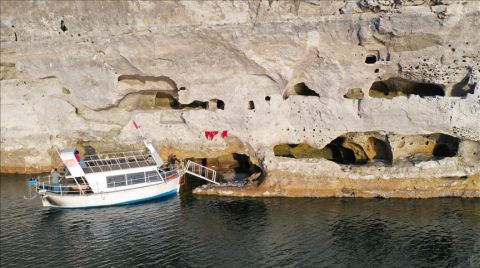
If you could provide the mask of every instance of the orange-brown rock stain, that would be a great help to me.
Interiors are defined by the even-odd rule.
[[[217,195],[251,197],[267,197],[271,196],[286,197],[362,197],[371,198],[375,197],[384,198],[422,198],[445,197],[457,197],[480,198],[480,174],[463,178],[454,177],[446,178],[420,178],[398,179],[394,178],[390,179],[364,179],[328,178],[310,177],[284,172],[273,171],[268,174],[264,182],[257,186],[251,185],[244,187],[203,187],[195,189],[193,192],[200,195]]]

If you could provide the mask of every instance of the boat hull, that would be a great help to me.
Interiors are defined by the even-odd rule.
[[[43,206],[49,207],[70,208],[87,208],[129,204],[136,203],[163,197],[175,194],[177,194],[179,190],[179,183],[180,177],[165,182],[155,183],[133,188],[108,192],[80,195],[61,195],[47,192],[40,195]]]

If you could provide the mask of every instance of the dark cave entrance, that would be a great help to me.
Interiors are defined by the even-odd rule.
[[[254,102],[252,100],[250,101],[249,102],[248,109],[250,110],[254,110],[255,108]]]
[[[188,104],[181,104],[178,100],[178,93],[175,91],[158,91],[155,96],[155,107],[159,107],[175,109],[177,110],[184,109],[207,109],[208,103],[209,102],[195,101],[194,101]]]
[[[367,55],[365,59],[365,63],[368,64],[372,64],[376,63],[377,59],[377,56],[373,55]]]
[[[364,157],[358,157],[363,154],[357,152],[352,149],[350,145],[345,145],[345,137],[339,137],[334,140],[321,149],[316,148],[310,145],[305,143],[297,144],[281,144],[274,146],[274,155],[277,156],[293,158],[297,159],[306,158],[323,158],[342,164],[362,164],[366,163]],[[362,153],[364,151],[361,149]]]
[[[263,177],[263,171],[257,164],[253,164],[249,156],[241,153],[232,153],[213,158],[188,158],[188,160],[204,165],[217,171],[217,181],[222,182],[243,184],[249,182],[261,180]],[[191,189],[207,183],[207,182],[190,175],[186,176],[189,189]]]
[[[302,82],[303,83],[299,83],[294,86],[294,91],[296,95],[307,96],[315,96],[319,97],[319,94],[317,93],[313,90],[309,88],[306,84]]]
[[[458,152],[459,143],[460,141],[458,138],[443,134],[439,134],[436,144],[433,150],[432,155],[439,158],[450,157],[456,156]]]
[[[384,161],[388,163],[392,163],[393,157],[392,150],[388,144],[384,141],[376,138],[375,137],[372,137],[368,138],[368,143],[372,148],[375,153],[373,159],[378,160]]]
[[[330,160],[340,164],[360,165],[368,163],[370,161],[380,161],[386,164],[392,164],[393,156],[392,150],[388,142],[370,136],[367,141],[360,144],[343,136],[339,136],[321,149],[316,148],[305,143],[295,144],[279,144],[273,147],[274,155],[277,156],[299,159],[304,158],[322,158]],[[366,151],[371,152],[367,155]]]
[[[381,98],[391,98],[399,96],[404,96],[417,95],[421,97],[434,96],[445,96],[445,92],[443,86],[431,83],[422,83],[409,80],[401,78],[391,78],[381,81],[375,81],[372,85],[369,91],[369,95],[372,97]]]
[[[343,164],[354,164],[356,163],[356,159],[355,154],[352,149],[344,147],[343,144],[345,140],[346,139],[342,137],[338,137],[326,146],[327,149],[331,150],[331,158],[326,158],[328,159],[335,162]]]

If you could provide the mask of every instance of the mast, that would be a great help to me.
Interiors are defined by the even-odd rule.
[[[150,153],[157,165],[157,167],[161,167],[164,163],[161,158],[159,154],[153,145],[144,135],[141,129],[141,126],[134,120],[132,120],[133,126],[139,131],[141,139],[150,152]]]

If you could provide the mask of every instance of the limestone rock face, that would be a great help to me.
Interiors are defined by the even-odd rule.
[[[92,146],[98,151],[112,151],[135,146],[137,134],[130,124],[133,118],[140,122],[145,133],[165,154],[172,150],[193,157],[215,157],[234,152],[246,154],[267,173],[286,171],[302,176],[323,178],[329,174],[339,179],[394,178],[472,176],[479,173],[480,111],[480,1],[418,0],[275,1],[97,1],[1,1],[1,38],[1,172],[40,172],[56,164],[55,147]],[[328,147],[330,151],[319,158],[275,156],[274,147],[281,144],[306,144],[319,150]],[[340,158],[351,151],[363,160],[352,163],[325,160],[340,147]],[[379,150],[376,140],[391,153],[391,160],[384,162],[375,157]],[[228,138],[207,139],[204,132],[228,130]],[[434,150],[451,150],[450,142],[438,140],[441,134],[455,141],[453,153],[436,155]],[[480,182],[475,176],[473,184],[479,188],[473,195],[480,196]]]

